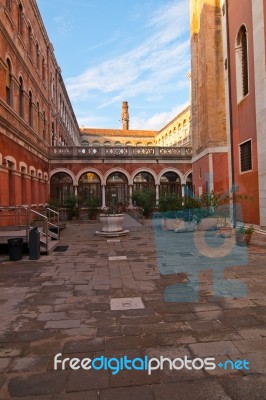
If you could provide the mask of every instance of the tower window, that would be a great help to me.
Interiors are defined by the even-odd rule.
[[[249,90],[248,64],[248,49],[247,32],[246,28],[243,24],[238,32],[235,52],[236,58],[236,69],[237,91],[237,100],[240,101],[248,94]]]
[[[245,142],[241,144],[240,145],[240,164],[241,172],[244,172],[252,170],[252,159],[251,144],[251,140],[249,140]]]

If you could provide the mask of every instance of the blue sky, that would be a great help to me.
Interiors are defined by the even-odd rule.
[[[186,75],[190,70],[189,13],[189,0],[37,0],[38,5],[50,39],[53,44],[55,53],[80,127],[109,128],[120,128],[121,101],[129,101],[130,129],[144,129],[159,130],[185,107],[189,100],[189,80]]]

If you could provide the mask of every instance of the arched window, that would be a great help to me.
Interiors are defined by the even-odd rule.
[[[33,108],[32,93],[33,92],[29,91],[29,124],[32,128],[33,120]]]
[[[38,136],[40,132],[40,111],[39,102],[37,102],[37,132]]]
[[[9,59],[7,59],[7,63],[6,80],[6,100],[7,104],[11,106],[12,99],[11,84],[11,64]]]
[[[104,146],[111,146],[111,142],[109,141],[105,141],[104,144]]]
[[[89,146],[89,142],[86,140],[82,140],[81,143],[82,146]]]
[[[160,195],[162,195],[166,193],[174,193],[180,196],[181,196],[181,181],[179,176],[176,172],[170,171],[163,174],[160,180]]]
[[[19,114],[22,119],[24,115],[24,103],[23,105],[24,97],[24,93],[23,80],[21,76],[19,79]]]
[[[54,123],[53,121],[51,126],[52,128],[52,139],[51,137],[52,141],[52,146],[56,146],[56,139],[55,132]]]
[[[42,79],[44,83],[45,81],[45,60],[43,57],[42,62]]]
[[[43,114],[43,139],[46,140],[46,114],[44,109]]]
[[[39,63],[39,46],[37,42],[36,45],[36,67],[38,70],[40,66]]]
[[[80,199],[80,205],[84,207],[98,207],[101,205],[102,195],[101,186],[101,182],[99,176],[96,174],[91,172],[87,172],[80,177],[78,185],[78,195]]]
[[[23,33],[23,8],[21,3],[19,3],[18,10],[18,32],[22,37]]]
[[[31,57],[32,55],[32,29],[30,25],[28,27],[28,52]]]
[[[237,92],[237,97],[238,103],[244,97],[248,94],[249,90],[248,65],[248,49],[247,32],[246,28],[243,24],[238,32],[236,43],[235,53],[236,59],[236,70]]]
[[[12,0],[6,0],[6,7],[10,13],[12,5]]]
[[[68,197],[73,195],[73,181],[71,177],[66,173],[62,172],[59,172],[52,176],[50,183],[50,191],[51,189],[50,195],[51,199],[56,201],[60,205],[65,207],[66,203]]]

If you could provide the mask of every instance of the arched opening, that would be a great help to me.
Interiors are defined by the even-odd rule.
[[[118,172],[114,172],[109,175],[107,179],[106,188],[106,205],[109,206],[110,204],[114,204],[116,206],[127,205],[128,201],[128,180],[124,173]]]
[[[89,146],[89,142],[86,140],[82,140],[81,143],[82,146]]]
[[[109,141],[105,141],[104,144],[104,146],[111,146],[111,142]]]
[[[123,145],[122,144],[120,141],[116,141],[115,144],[115,146],[119,147]]]
[[[73,181],[71,177],[67,173],[63,172],[58,172],[51,177],[50,184],[50,197],[52,201],[61,206],[64,206],[68,197],[74,195],[73,185]]]
[[[236,63],[236,70],[237,92],[237,98],[239,102],[240,100],[248,94],[249,90],[248,66],[248,47],[247,32],[246,28],[243,24],[239,30],[237,35],[235,51]]]
[[[93,140],[92,146],[99,147],[100,146],[100,142],[96,140],[94,142]]]
[[[134,177],[133,184],[133,192],[146,190],[151,191],[155,190],[155,181],[153,176],[148,172],[140,172]]]
[[[186,179],[185,194],[186,198],[188,196],[191,196],[193,192],[193,186],[192,171],[187,177]]]
[[[164,173],[161,178],[160,181],[160,195],[164,195],[166,193],[172,193],[176,194],[180,196],[182,195],[181,184],[181,180],[179,176],[176,172],[171,171],[167,171],[169,172]]]
[[[90,172],[85,172],[80,178],[78,184],[78,195],[80,200],[79,202],[82,207],[99,207],[101,204],[101,182],[99,177],[97,174]]]

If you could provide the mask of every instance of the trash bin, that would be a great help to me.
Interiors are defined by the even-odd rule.
[[[11,261],[17,261],[22,259],[23,249],[23,238],[11,238],[13,239],[8,239],[8,243],[9,259]]]
[[[38,260],[40,257],[40,232],[39,232],[37,227],[35,227],[31,229],[29,233],[29,259],[32,260]]]

